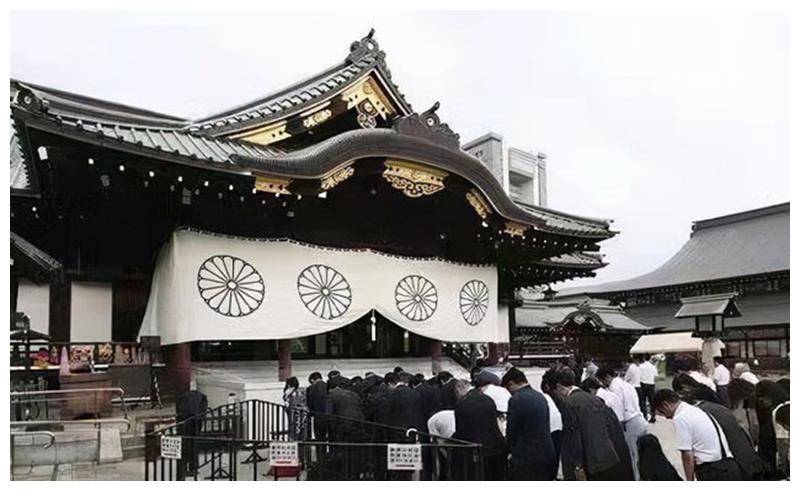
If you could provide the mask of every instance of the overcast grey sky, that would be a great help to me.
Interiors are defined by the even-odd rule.
[[[441,116],[467,141],[489,130],[503,134],[510,145],[548,153],[549,206],[567,212],[613,219],[620,236],[603,243],[609,266],[587,283],[624,279],[650,271],[674,254],[688,237],[691,221],[789,200],[789,17],[778,13],[692,14],[641,14],[554,12],[300,13],[18,13],[11,14],[11,75],[19,79],[185,117],[198,117],[253,99],[342,61],[350,44],[373,28],[397,83],[417,110],[425,110],[435,101],[442,101]]]

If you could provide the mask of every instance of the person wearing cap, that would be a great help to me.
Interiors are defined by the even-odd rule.
[[[555,480],[558,469],[558,463],[550,434],[550,420],[548,404],[543,395],[533,389],[529,384],[525,374],[516,368],[512,368],[503,377],[502,384],[513,395],[508,403],[507,441],[510,452],[510,477],[514,480]]]

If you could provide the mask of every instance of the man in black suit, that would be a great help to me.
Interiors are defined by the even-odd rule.
[[[441,409],[441,398],[439,389],[435,386],[426,382],[422,374],[418,374],[413,377],[413,389],[419,393],[421,400],[423,417],[426,422],[430,417]]]
[[[499,428],[497,417],[497,409],[493,400],[479,390],[472,390],[458,401],[455,408],[456,429],[453,438],[483,445],[484,464],[483,469],[483,480],[504,480],[506,473],[506,459],[505,440]],[[461,473],[457,472],[453,475],[453,480],[465,480],[469,477],[476,478],[468,471],[475,470],[470,462],[460,462],[459,467],[464,466]]]
[[[598,397],[588,393],[575,386],[575,373],[568,369],[559,369],[555,376],[556,391],[563,399],[566,408],[562,413],[563,429],[561,450],[564,478],[568,480],[629,480],[630,476],[626,475],[625,466],[615,449],[612,422],[608,417],[604,401]]]
[[[543,395],[531,388],[524,373],[512,367],[503,377],[501,384],[513,395],[508,404],[507,425],[506,436],[511,456],[510,465],[510,479],[515,480],[555,480],[557,476],[558,464],[550,433],[550,424],[548,404]]]
[[[388,423],[392,426],[406,429],[413,428],[424,432],[427,427],[423,412],[422,402],[420,394],[409,386],[411,379],[411,375],[407,373],[403,372],[392,377],[387,373],[387,384],[390,388],[389,395],[389,401],[390,405]]]
[[[457,399],[453,375],[446,371],[438,372],[437,378],[441,388],[440,393],[442,409],[454,409],[456,405]]]
[[[327,437],[327,428],[324,420],[324,416],[327,412],[328,388],[326,383],[319,372],[313,372],[309,377],[309,386],[306,392],[307,404],[308,408],[312,415],[313,421],[314,439],[324,441]]]

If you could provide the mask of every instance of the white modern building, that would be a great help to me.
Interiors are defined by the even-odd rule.
[[[525,151],[512,147],[506,147],[501,135],[491,132],[469,142],[463,146],[463,150],[482,161],[492,172],[508,194],[514,201],[522,204],[547,207],[547,198],[546,161],[547,156],[543,153],[534,153]]]

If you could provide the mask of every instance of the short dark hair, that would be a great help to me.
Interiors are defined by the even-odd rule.
[[[388,385],[393,385],[399,382],[399,377],[397,373],[391,372],[389,372],[385,374],[384,378],[384,382]]]
[[[501,387],[506,387],[509,383],[524,384],[528,383],[526,375],[520,370],[515,367],[511,367],[503,376],[501,382]]]
[[[593,390],[597,390],[601,388],[601,385],[597,378],[593,377],[588,377],[580,384],[580,388],[586,392],[590,392]]]
[[[393,373],[397,374],[402,373],[404,372],[403,368],[399,366],[397,366],[393,369]]]
[[[609,366],[605,365],[600,367],[596,373],[596,378],[599,380],[603,380],[609,376],[613,378],[616,376],[615,371]]]
[[[554,382],[558,385],[565,387],[570,387],[575,385],[575,374],[571,369],[567,368],[562,368],[555,373]]]
[[[411,384],[412,382],[413,376],[410,374],[406,372],[399,372],[401,373],[396,374],[400,382],[407,384]]]
[[[672,384],[672,390],[676,392],[680,392],[684,387],[688,387],[692,389],[697,389],[701,384],[698,382],[687,373],[681,373],[676,375],[673,379]]]
[[[543,392],[548,393],[554,390],[556,384],[555,375],[555,369],[548,369],[542,376],[540,387]]]
[[[330,370],[327,375],[329,379],[334,378],[340,376],[340,371],[336,370]]]
[[[310,384],[311,383],[312,383],[323,378],[320,372],[312,372],[309,376],[308,380]]]
[[[655,410],[659,408],[666,403],[675,403],[681,400],[677,393],[675,391],[668,389],[661,389],[656,392],[654,396],[652,405]]]
[[[445,383],[449,381],[449,380],[453,378],[453,376],[450,372],[446,371],[442,371],[437,374],[437,380],[441,383]]]

